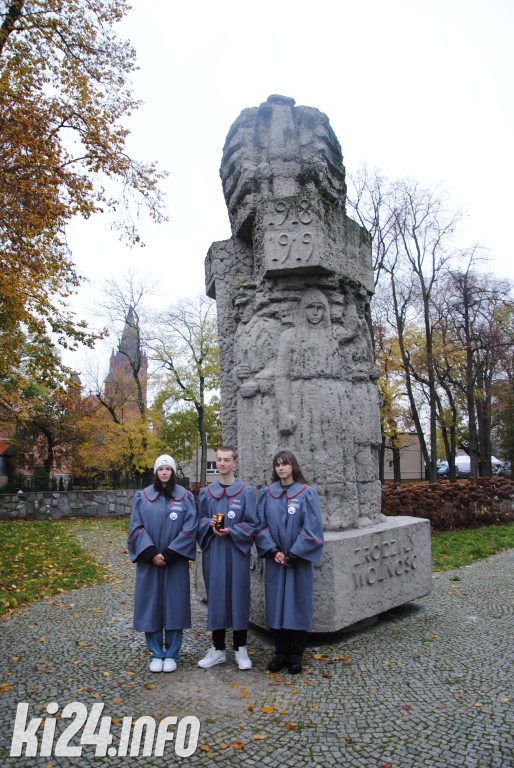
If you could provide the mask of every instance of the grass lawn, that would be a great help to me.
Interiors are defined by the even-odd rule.
[[[73,534],[73,526],[77,521],[28,521],[0,522],[0,614],[44,597],[103,582],[107,577],[105,570],[78,544]],[[434,570],[441,571],[461,567],[506,549],[514,548],[514,523],[507,525],[432,534],[432,566]],[[128,519],[116,520],[96,520],[90,522],[107,543],[113,532],[127,533],[129,524]],[[89,521],[81,521],[81,525],[87,525]]]
[[[454,531],[437,532],[431,535],[432,555],[432,568],[436,571],[443,571],[464,566],[504,550],[514,548],[514,522],[507,525],[496,525],[473,529]]]
[[[24,521],[8,522],[0,521],[0,615],[11,609],[51,595],[69,591],[82,586],[98,584],[105,580],[105,571],[78,543],[71,533],[67,532],[67,523],[59,521]]]

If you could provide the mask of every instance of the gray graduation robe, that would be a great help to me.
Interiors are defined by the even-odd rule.
[[[160,554],[167,548],[183,555],[166,566],[156,566],[151,562],[137,561],[133,627],[136,631],[153,632],[162,628],[172,630],[191,627],[189,560],[194,560],[196,555],[196,536],[197,520],[194,499],[191,492],[176,484],[171,500],[159,494],[152,485],[136,493],[133,502],[128,539],[128,551],[133,562],[149,547],[154,545]]]
[[[313,563],[319,562],[324,542],[321,511],[317,492],[312,486],[296,483],[285,489],[277,482],[261,488],[258,503],[258,511],[261,528],[255,539],[259,556],[263,557],[271,550],[277,548],[285,554],[291,553],[299,558],[291,568],[279,563],[268,557],[265,564],[265,588],[267,624],[274,629],[310,630],[312,625],[313,581]]]
[[[197,503],[199,520],[197,538],[202,551],[202,567],[208,599],[208,630],[232,628],[236,630],[248,629],[250,593],[250,552],[258,526],[255,489],[237,478],[229,488],[222,488],[219,482],[212,483],[200,490]],[[210,523],[213,513],[221,512],[225,514],[224,528],[230,528],[230,534],[226,536],[216,536],[212,531]]]

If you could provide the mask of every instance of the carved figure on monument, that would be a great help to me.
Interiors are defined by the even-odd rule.
[[[352,503],[351,519],[341,520],[341,501],[338,494],[325,494],[324,514],[327,529],[339,529],[357,524],[358,513],[351,410],[352,378],[345,379],[341,348],[356,334],[343,326],[333,327],[330,316],[330,306],[326,295],[318,288],[308,288],[302,295],[295,324],[281,334],[276,371],[276,390],[278,405],[281,445],[293,446],[303,463],[308,466],[312,480],[321,490],[335,489],[344,478],[346,499]]]
[[[279,331],[280,322],[255,312],[255,297],[249,290],[245,290],[239,292],[234,301],[237,326],[234,338],[234,375],[238,392],[237,403],[238,424],[242,426],[246,424],[247,428],[240,429],[238,435],[238,449],[242,458],[240,464],[242,473],[251,467],[253,476],[258,476],[263,483],[266,477],[267,462],[264,454],[258,451],[263,444],[275,445],[277,437],[277,426],[274,414],[275,377],[274,366],[277,350],[276,341]]]

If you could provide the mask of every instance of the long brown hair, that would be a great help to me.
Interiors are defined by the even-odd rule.
[[[173,493],[176,483],[176,477],[173,468],[171,468],[171,474],[169,479],[165,484],[160,480],[156,472],[154,475],[154,480],[153,484],[155,490],[166,497],[172,497]]]
[[[293,481],[298,482],[307,483],[308,482],[304,476],[297,459],[291,451],[287,450],[280,450],[273,458],[273,467],[272,482],[276,482],[280,480],[275,468],[279,461],[284,464],[292,465],[293,470]]]

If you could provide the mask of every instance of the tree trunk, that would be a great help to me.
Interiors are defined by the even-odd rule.
[[[379,479],[382,485],[386,484],[385,483],[385,459],[386,439],[386,435],[382,432],[380,449],[379,460]]]

